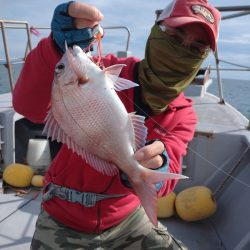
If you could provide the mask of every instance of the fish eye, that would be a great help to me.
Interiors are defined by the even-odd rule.
[[[64,71],[65,65],[63,63],[61,63],[57,65],[55,71],[56,73],[60,73],[63,69]]]

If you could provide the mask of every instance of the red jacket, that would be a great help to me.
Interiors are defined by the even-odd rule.
[[[96,171],[77,155],[70,150],[64,145],[59,152],[53,161],[45,177],[45,184],[52,182],[58,185],[78,190],[82,192],[90,192],[110,194],[127,194],[125,197],[108,199],[99,202],[93,207],[87,208],[79,204],[61,200],[56,197],[48,201],[43,203],[43,208],[54,218],[64,224],[76,230],[87,232],[99,232],[119,223],[134,210],[140,203],[136,195],[135,195],[121,183],[120,176],[106,176]],[[36,123],[43,123],[47,112],[50,106],[51,88],[54,72],[55,65],[59,60],[61,56],[55,48],[51,37],[42,40],[35,49],[30,52],[15,87],[13,95],[13,105],[16,111]],[[180,164],[182,156],[186,154],[187,143],[192,139],[194,132],[196,121],[196,116],[192,107],[192,101],[186,98],[181,93],[169,106],[165,113],[148,118],[145,123],[148,128],[148,140],[157,139],[163,141],[170,159],[169,171],[175,173],[180,173],[181,169]],[[135,63],[139,61],[135,57],[119,59],[112,55],[103,58],[105,66],[121,63],[126,64],[120,76],[132,80]],[[119,93],[121,99],[126,107],[128,112],[134,112],[134,107],[133,103],[134,95],[134,89],[129,89]],[[159,197],[172,191],[176,184],[176,180],[168,180],[164,185],[159,192]]]

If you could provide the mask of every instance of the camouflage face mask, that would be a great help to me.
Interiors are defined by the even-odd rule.
[[[141,61],[139,68],[139,81],[142,87],[142,91],[144,102],[149,105],[153,114],[157,114],[166,110],[169,103],[179,95],[190,83],[196,75],[202,63],[207,56],[208,53],[201,54],[192,52],[189,48],[186,48],[182,45],[177,43],[174,37],[161,30],[158,25],[154,25],[152,29],[146,45],[145,59]]]

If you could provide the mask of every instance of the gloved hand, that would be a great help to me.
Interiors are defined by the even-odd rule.
[[[51,24],[52,35],[53,39],[61,52],[65,52],[65,40],[69,47],[75,44],[79,46],[83,49],[87,48],[95,39],[92,33],[92,28],[98,24],[103,18],[102,13],[96,8],[92,6],[83,3],[71,1],[69,2],[58,5],[55,9]]]
[[[135,153],[135,158],[140,162],[142,166],[153,169],[156,171],[164,172],[168,172],[169,162],[170,160],[166,150],[164,144],[158,140],[151,140],[146,143],[145,147],[139,150]],[[123,184],[127,187],[132,188],[127,176],[125,173],[121,173],[121,180]],[[164,184],[164,182],[160,182],[156,184],[155,185],[158,192]],[[148,151],[147,155],[145,157],[145,152],[146,152]],[[145,148],[146,147],[149,149],[145,150]],[[161,160],[158,160],[160,156]]]

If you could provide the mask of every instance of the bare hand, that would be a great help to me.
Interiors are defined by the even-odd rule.
[[[134,157],[137,161],[139,161],[141,165],[147,168],[155,169],[161,167],[163,163],[163,159],[161,155],[163,153],[164,149],[164,144],[160,141],[156,141],[151,144],[143,147],[137,151],[135,152]]]
[[[72,2],[69,7],[68,12],[71,17],[74,17],[74,24],[77,29],[79,29],[89,27],[91,28],[98,24],[103,18],[103,14],[95,7],[94,6],[79,2]]]

